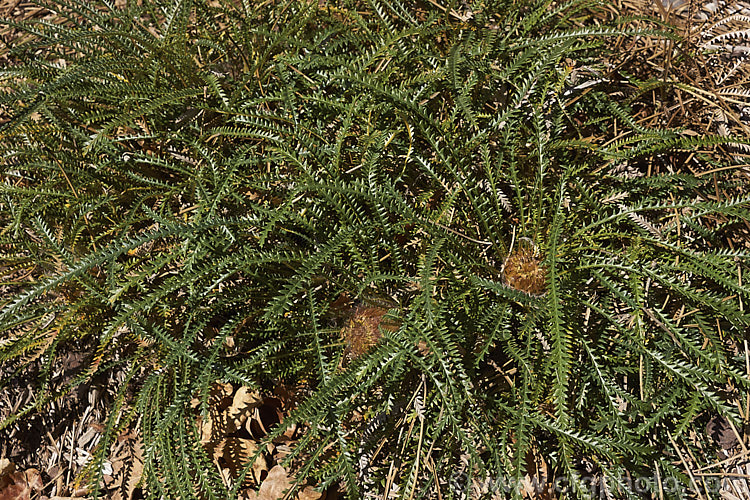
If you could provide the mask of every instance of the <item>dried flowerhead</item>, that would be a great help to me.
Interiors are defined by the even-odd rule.
[[[542,265],[542,259],[539,250],[532,240],[528,238],[521,238],[506,258],[503,265],[502,272],[504,282],[507,286],[530,295],[537,296],[542,296],[546,290],[547,269]]]
[[[361,306],[356,308],[352,316],[342,330],[342,336],[346,344],[346,353],[348,358],[355,359],[365,353],[379,341],[382,335],[379,328],[383,318],[387,311],[377,307],[365,307]]]
[[[379,342],[382,336],[382,330],[395,331],[398,327],[398,321],[387,317],[388,308],[365,303],[367,304],[357,306],[351,311],[351,315],[341,331],[341,336],[346,345],[345,358],[350,361],[359,357],[365,353]],[[386,302],[380,305],[390,304]]]

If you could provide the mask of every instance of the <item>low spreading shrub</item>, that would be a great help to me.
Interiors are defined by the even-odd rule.
[[[269,443],[295,425],[302,431],[283,463],[320,490],[336,484],[352,499],[387,492],[406,498],[460,498],[542,477],[529,471],[542,460],[548,478],[565,477],[569,498],[584,497],[592,484],[616,497],[638,497],[631,478],[647,475],[688,485],[673,445],[701,420],[720,413],[740,427],[743,416],[730,401],[748,389],[742,343],[748,324],[747,250],[727,245],[735,229],[748,220],[748,200],[733,174],[737,148],[746,138],[690,135],[679,129],[649,129],[633,117],[640,98],[665,83],[640,80],[607,63],[620,38],[648,37],[680,43],[667,28],[650,32],[631,26],[626,18],[606,25],[590,3],[486,1],[469,4],[413,1],[245,2],[240,0],[120,2],[61,0],[45,5],[55,21],[6,23],[24,34],[9,52],[17,63],[0,71],[1,107],[9,118],[0,130],[2,268],[6,280],[0,313],[2,386],[37,365],[35,401],[0,423],[6,429],[92,378],[116,371],[123,374],[86,476],[97,494],[107,453],[122,430],[136,425],[144,445],[143,489],[150,498],[228,498],[237,495],[252,466],[227,485],[201,443],[197,414],[208,415],[212,383],[227,382],[268,392],[281,384],[296,391],[298,403],[264,439]],[[84,367],[60,389],[49,382],[56,358],[72,345],[89,353]],[[706,175],[690,173],[690,161],[703,165]]]

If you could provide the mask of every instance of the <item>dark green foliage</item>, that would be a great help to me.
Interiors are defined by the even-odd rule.
[[[726,248],[726,236],[748,216],[748,198],[716,199],[713,192],[732,176],[645,175],[645,162],[740,139],[684,136],[677,130],[646,130],[632,118],[628,99],[613,98],[605,82],[587,89],[613,37],[632,35],[625,26],[596,26],[582,2],[480,2],[464,22],[424,1],[250,2],[152,1],[118,10],[109,3],[71,0],[50,5],[66,22],[22,25],[34,36],[11,52],[26,63],[3,69],[1,105],[13,116],[0,130],[2,270],[32,272],[33,281],[16,281],[2,299],[0,361],[6,372],[20,371],[40,353],[49,365],[60,345],[83,340],[97,347],[88,370],[70,386],[108,370],[125,369],[132,399],[123,387],[96,460],[102,461],[117,432],[139,417],[146,447],[145,488],[152,498],[225,498],[230,494],[197,443],[192,397],[206,398],[215,379],[258,387],[309,380],[311,392],[285,421],[308,428],[291,457],[298,477],[323,486],[341,482],[350,499],[383,490],[392,465],[399,494],[406,498],[459,498],[467,484],[520,481],[531,455],[544,456],[552,475],[570,477],[570,498],[585,497],[583,461],[593,462],[615,497],[627,497],[626,474],[684,478],[663,453],[698,417],[717,412],[739,421],[726,392],[748,390],[743,363],[734,350],[750,319],[742,307],[750,291],[737,277],[747,270],[747,251]],[[396,323],[367,354],[347,362],[339,335],[345,321],[330,305],[344,293],[359,299],[386,294],[400,305],[388,313]],[[504,285],[503,260],[523,240],[535,244],[545,273],[546,293],[534,297]],[[56,398],[41,378],[36,404],[0,427]],[[610,142],[614,120],[630,132]],[[637,99],[638,83],[622,84]],[[588,76],[574,82],[572,65]],[[228,336],[236,337],[236,349],[225,347]]]

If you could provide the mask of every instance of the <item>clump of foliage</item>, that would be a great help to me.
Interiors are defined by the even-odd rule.
[[[586,496],[592,476],[615,497],[636,497],[626,479],[645,474],[684,483],[688,480],[664,453],[699,418],[717,412],[742,425],[727,393],[749,389],[736,345],[750,320],[742,305],[750,295],[740,276],[747,271],[747,251],[726,247],[726,236],[749,216],[747,197],[716,198],[717,189],[734,188],[731,168],[700,177],[678,172],[647,176],[648,161],[675,162],[691,151],[705,164],[722,167],[722,158],[701,154],[703,146],[744,142],[739,138],[684,135],[678,130],[646,129],[632,118],[631,104],[651,87],[603,64],[613,37],[650,34],[595,22],[590,3],[483,1],[465,5],[405,0],[244,2],[240,0],[158,0],[116,7],[109,2],[59,1],[46,5],[60,21],[21,24],[30,37],[11,52],[25,63],[0,71],[1,105],[12,118],[0,128],[2,270],[15,278],[2,298],[0,360],[4,373],[20,373],[31,363],[43,362],[35,403],[0,424],[4,428],[61,395],[49,389],[46,377],[57,353],[73,342],[92,347],[88,366],[65,390],[110,370],[127,372],[89,473],[97,486],[103,459],[119,430],[138,420],[145,445],[144,488],[151,498],[231,498],[242,480],[228,490],[199,444],[191,397],[200,397],[203,411],[214,380],[257,386],[308,384],[298,406],[268,439],[297,422],[307,430],[288,458],[299,478],[325,487],[338,482],[352,499],[390,487],[406,498],[460,498],[478,484],[519,485],[533,456],[544,456],[551,477],[567,477],[569,498]],[[354,315],[345,316],[335,304],[346,295],[355,301]],[[356,349],[345,335],[359,330]],[[615,125],[623,138],[609,141]]]

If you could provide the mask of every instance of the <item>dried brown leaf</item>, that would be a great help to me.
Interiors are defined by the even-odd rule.
[[[31,468],[24,471],[11,472],[0,477],[0,500],[30,500],[33,491],[40,491],[44,488],[38,469]],[[5,464],[5,470],[10,470],[11,465]]]
[[[319,492],[315,490],[312,486],[306,486],[305,489],[298,493],[297,500],[320,500],[324,497],[324,493]]]
[[[247,386],[243,386],[238,389],[234,395],[232,404],[226,411],[227,432],[231,434],[242,428],[257,406],[262,403],[262,398],[257,391]]]
[[[223,451],[222,457],[236,478],[239,472],[255,455],[259,451],[255,441],[248,439],[233,437],[229,437],[223,441],[222,445]],[[268,470],[268,465],[265,456],[261,455],[253,462],[252,469],[252,477],[256,483],[260,483],[262,474]]]
[[[281,465],[276,465],[269,471],[267,476],[261,485],[259,491],[248,490],[244,492],[242,498],[249,500],[280,500],[284,498],[286,492],[291,486],[293,481],[289,478],[285,469]]]

